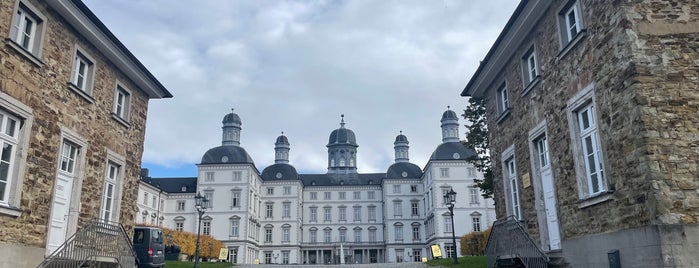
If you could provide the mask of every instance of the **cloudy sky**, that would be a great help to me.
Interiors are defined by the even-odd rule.
[[[346,127],[355,132],[359,146],[357,164],[360,172],[384,172],[394,160],[393,141],[401,130],[410,140],[410,161],[423,168],[432,152],[441,141],[440,118],[449,105],[460,115],[468,101],[459,94],[502,29],[517,4],[518,0],[508,0],[322,1],[262,1],[84,0],[89,7],[130,50],[173,94],[175,98],[150,101],[143,164],[154,177],[196,176],[196,166],[207,149],[221,145],[221,120],[233,107],[243,122],[241,144],[253,158],[259,171],[274,162],[274,140],[283,131],[291,143],[290,161],[300,172],[325,173],[327,166],[326,144],[331,131],[339,127],[340,115],[345,114]],[[463,140],[465,129],[462,125],[461,136]]]

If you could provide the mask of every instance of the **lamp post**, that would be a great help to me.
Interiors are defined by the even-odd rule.
[[[205,196],[203,196],[198,192],[195,197],[195,203],[196,209],[198,213],[198,225],[197,238],[195,252],[195,263],[194,267],[197,268],[199,267],[200,241],[201,223],[202,217],[206,211],[207,207],[208,207],[209,201]]]
[[[454,214],[453,209],[454,211],[456,192],[455,192],[452,187],[444,196],[444,202],[447,206],[449,210],[451,217],[452,234],[453,250],[454,264],[458,264],[457,253],[456,248],[457,250],[455,237],[454,218]]]

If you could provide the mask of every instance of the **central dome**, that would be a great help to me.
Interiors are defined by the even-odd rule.
[[[345,126],[344,119],[344,115],[340,115],[342,116],[341,124],[340,122],[341,127],[331,132],[329,139],[328,146],[335,145],[343,145],[341,144],[357,146],[356,139],[354,132],[350,129],[343,127]]]

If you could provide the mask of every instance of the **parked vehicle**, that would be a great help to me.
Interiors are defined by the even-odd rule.
[[[162,267],[165,265],[164,258],[164,245],[162,231],[160,228],[152,227],[136,226],[134,230],[133,245],[134,250],[136,253],[139,268],[149,268]]]

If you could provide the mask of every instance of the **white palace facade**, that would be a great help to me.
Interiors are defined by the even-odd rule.
[[[438,244],[446,258],[459,253],[458,237],[471,232],[486,230],[495,220],[495,213],[492,199],[484,199],[473,181],[483,175],[465,160],[475,155],[474,151],[463,146],[458,139],[458,117],[454,111],[446,110],[441,118],[442,140],[423,169],[409,162],[407,137],[401,133],[394,139],[395,161],[384,173],[357,173],[357,144],[354,132],[345,126],[344,119],[330,135],[328,145],[328,171],[324,174],[299,174],[289,162],[290,142],[283,134],[277,138],[275,145],[276,162],[259,172],[251,158],[240,144],[241,120],[233,111],[223,118],[222,145],[208,150],[198,165],[198,176],[187,178],[151,178],[144,169],[139,189],[137,223],[157,225],[172,229],[196,233],[198,221],[194,198],[197,191],[212,201],[202,220],[202,232],[222,241],[229,250],[228,261],[241,264],[254,262],[288,264],[371,263],[419,261],[424,257],[432,259],[430,247]],[[443,194],[451,189],[457,192],[453,231],[449,211],[443,202]],[[457,246],[452,244],[452,231],[457,236]]]

